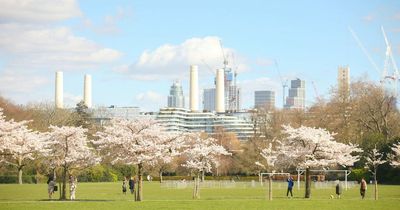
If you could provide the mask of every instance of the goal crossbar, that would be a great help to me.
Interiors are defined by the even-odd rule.
[[[329,169],[322,169],[318,170],[310,170],[310,172],[343,172],[345,176],[345,190],[348,190],[348,176],[351,172],[351,170],[345,170]],[[298,189],[300,189],[300,175],[301,175],[307,170],[305,169],[297,169],[298,177],[297,181],[298,183]]]

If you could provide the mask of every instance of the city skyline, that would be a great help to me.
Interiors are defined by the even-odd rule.
[[[232,68],[238,71],[237,84],[241,88],[242,108],[252,108],[255,90],[271,90],[275,92],[276,107],[281,108],[282,90],[278,67],[283,78],[290,80],[298,77],[306,82],[306,105],[310,105],[316,98],[310,81],[314,81],[320,95],[325,98],[329,96],[330,87],[337,84],[337,70],[339,66],[349,66],[351,70],[350,79],[356,79],[368,75],[368,79],[378,82],[380,77],[361,50],[349,31],[349,26],[354,30],[379,68],[383,68],[386,47],[380,28],[385,28],[395,58],[399,63],[400,45],[400,2],[396,1],[320,1],[278,2],[250,1],[242,3],[204,1],[200,3],[173,1],[150,1],[142,2],[120,1],[83,1],[65,0],[57,2],[43,0],[41,4],[14,2],[2,2],[0,8],[0,95],[19,104],[26,104],[30,102],[45,102],[54,103],[54,73],[62,70],[64,81],[64,102],[66,107],[72,107],[83,98],[83,74],[92,74],[92,106],[137,106],[146,111],[156,111],[162,107],[166,107],[170,84],[175,80],[181,80],[187,109],[189,94],[189,65],[199,65],[199,90],[214,87],[215,70],[223,67],[224,54]],[[222,40],[223,54],[220,44]]]

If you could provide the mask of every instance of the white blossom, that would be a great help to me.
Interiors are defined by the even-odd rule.
[[[216,139],[210,137],[204,138],[206,139],[201,138],[201,133],[192,133],[191,136],[191,140],[189,143],[188,147],[184,152],[187,156],[187,160],[183,166],[190,169],[193,169],[199,172],[201,171],[206,172],[211,172],[213,166],[218,165],[218,156],[223,155],[231,155],[224,147],[216,143]]]
[[[395,167],[399,167],[400,165],[400,142],[396,144],[391,148],[394,154],[390,155],[390,157],[389,157],[391,162],[390,163],[391,165]]]
[[[94,149],[88,146],[87,136],[86,135],[87,129],[80,127],[76,127],[64,126],[60,127],[54,126],[50,126],[51,131],[48,138],[48,147],[50,150],[48,156],[52,161],[55,166],[61,166],[65,167],[69,169],[74,169],[87,167],[95,164],[99,162],[100,158],[96,156]]]
[[[298,128],[294,128],[290,126],[283,126],[286,137],[281,141],[277,141],[276,149],[275,151],[276,159],[272,159],[275,161],[279,159],[287,160],[286,163],[305,168],[320,167],[325,168],[337,165],[348,166],[352,165],[361,158],[353,153],[363,152],[357,145],[349,144],[350,145],[334,141],[333,134],[322,128],[313,128],[302,126]]]

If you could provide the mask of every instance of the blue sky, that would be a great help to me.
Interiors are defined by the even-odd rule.
[[[283,77],[289,79],[296,77],[306,80],[308,105],[315,101],[315,94],[310,81],[314,81],[320,95],[327,98],[331,87],[336,84],[337,66],[350,65],[351,78],[355,79],[367,76],[370,80],[379,81],[379,76],[361,50],[348,30],[349,26],[355,31],[379,67],[383,67],[386,46],[380,30],[381,24],[385,28],[396,60],[400,61],[400,1],[246,1],[240,2],[222,1],[121,1],[85,0],[81,1],[67,0],[56,1],[47,0],[19,2],[6,0],[0,2],[0,94],[19,104],[54,101],[54,72],[61,69],[64,73],[64,85],[65,103],[71,107],[82,98],[83,74],[90,73],[93,79],[93,105],[138,106],[147,111],[155,111],[166,105],[169,88],[174,79],[181,80],[187,97],[189,64],[197,64],[200,68],[200,88],[212,87],[213,81],[212,71],[205,66],[204,61],[213,69],[222,67],[222,54],[217,40],[221,39],[232,68],[238,68],[238,84],[242,87],[243,108],[250,108],[253,104],[253,90],[276,90],[276,106],[281,107],[282,90],[274,60],[277,60]]]

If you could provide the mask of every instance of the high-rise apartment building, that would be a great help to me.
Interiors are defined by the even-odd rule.
[[[291,80],[291,86],[289,89],[289,94],[286,100],[285,108],[294,109],[305,109],[305,81],[298,78],[294,80]]]
[[[274,108],[275,106],[275,92],[273,91],[255,91],[254,94],[254,107],[257,108],[262,108],[268,110],[270,110]]]
[[[215,109],[215,88],[208,88],[203,90],[203,110],[210,112],[214,111]]]
[[[339,97],[340,97],[344,100],[348,99],[348,98],[350,94],[350,75],[349,77],[350,72],[350,68],[347,66],[339,66],[338,69],[338,74],[337,78],[338,82],[338,91]]]
[[[174,81],[173,85],[172,85],[170,90],[170,94],[168,97],[168,107],[183,108],[184,108],[185,104],[184,103],[184,97],[182,87],[179,81]]]

